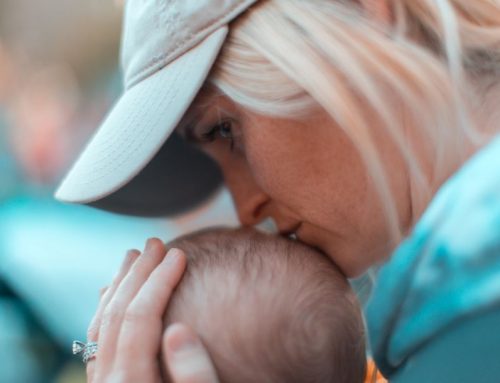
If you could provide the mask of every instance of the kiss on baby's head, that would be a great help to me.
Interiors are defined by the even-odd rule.
[[[294,241],[257,232],[250,229],[211,229],[180,238],[167,245],[185,250],[188,260],[188,267],[168,306],[165,316],[166,325],[176,322],[185,323],[198,333],[210,354],[221,382],[287,382],[322,382],[349,383],[364,382],[366,362],[363,324],[358,303],[347,281],[329,259],[314,250]]]

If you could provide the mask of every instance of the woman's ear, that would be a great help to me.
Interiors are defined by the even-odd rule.
[[[367,14],[379,21],[382,24],[387,26],[392,24],[392,13],[391,8],[389,4],[389,0],[360,0],[361,3]]]

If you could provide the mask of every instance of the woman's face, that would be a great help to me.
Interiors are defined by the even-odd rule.
[[[389,236],[377,194],[354,147],[342,131],[325,113],[320,111],[310,118],[302,121],[274,118],[251,113],[234,104],[227,98],[209,90],[201,93],[179,126],[179,133],[195,143],[218,162],[223,172],[226,183],[232,195],[242,225],[254,225],[266,218],[272,217],[283,235],[295,234],[300,241],[318,248],[330,257],[348,277],[355,277],[385,257],[391,251],[388,247]],[[408,220],[409,204],[407,185],[400,159],[392,154],[396,151],[388,145],[382,148],[384,162],[388,164],[391,184],[402,220]],[[382,138],[379,145],[386,145]]]

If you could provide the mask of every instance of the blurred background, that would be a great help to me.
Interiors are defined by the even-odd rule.
[[[79,358],[70,354],[73,339],[84,340],[87,326],[96,308],[99,288],[109,283],[127,249],[142,248],[146,237],[157,236],[166,240],[185,232],[210,224],[235,224],[236,219],[228,194],[224,191],[208,205],[189,215],[172,220],[130,218],[102,212],[86,207],[65,205],[52,200],[52,194],[58,183],[87,140],[121,92],[121,83],[118,63],[122,7],[120,0],[0,0],[0,383],[85,382],[84,367]]]

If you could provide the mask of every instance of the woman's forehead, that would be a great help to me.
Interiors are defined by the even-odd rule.
[[[180,122],[176,128],[177,132],[183,135],[187,127],[197,123],[208,115],[221,110],[226,110],[231,111],[236,108],[235,104],[231,102],[229,98],[224,95],[213,87],[203,87],[200,91],[193,102],[188,109]]]
[[[217,96],[215,92],[210,89],[202,88],[183,116],[176,129],[179,134],[184,135],[186,128],[191,125],[196,121],[200,119],[210,108],[216,101]]]

